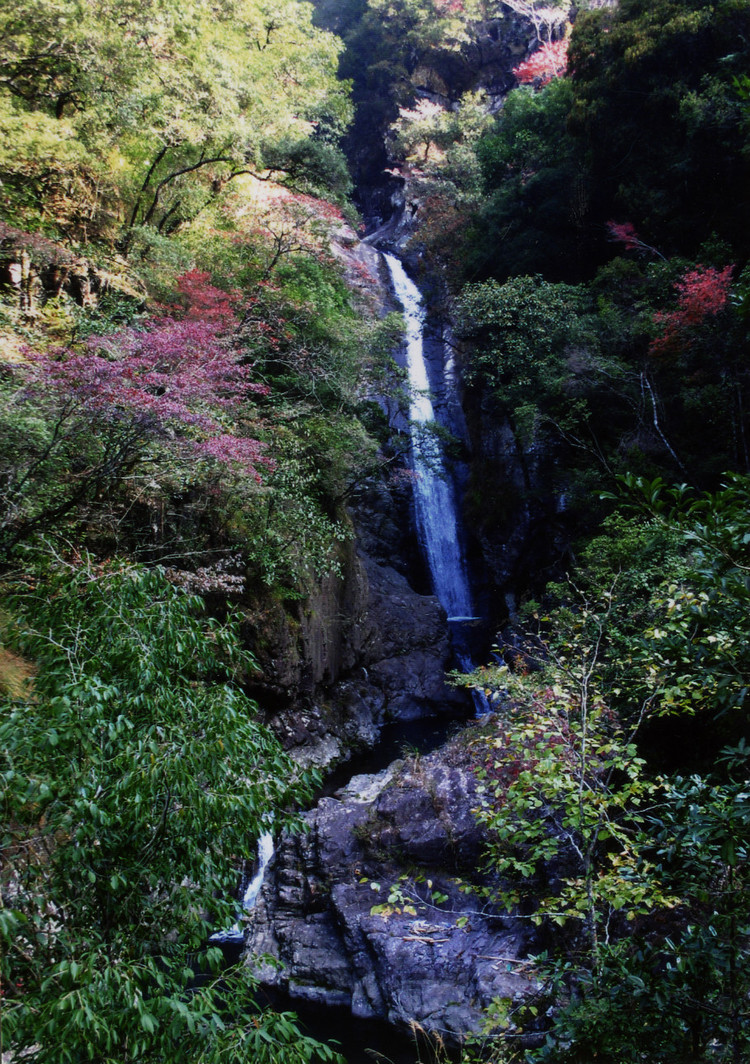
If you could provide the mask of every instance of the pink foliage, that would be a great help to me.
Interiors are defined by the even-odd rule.
[[[678,294],[678,304],[676,310],[658,313],[655,320],[664,327],[663,333],[651,342],[649,350],[653,356],[672,356],[689,346],[694,329],[701,324],[710,316],[714,316],[724,309],[728,301],[733,265],[728,265],[722,270],[699,265],[694,270],[688,271],[675,287]]]
[[[252,471],[256,481],[260,482],[261,478],[256,468],[260,464],[272,471],[275,467],[274,461],[262,453],[264,446],[262,442],[252,439],[225,434],[210,437],[196,445],[196,453],[202,456],[206,456],[226,465],[235,465],[246,471]]]
[[[319,220],[339,224],[345,221],[341,208],[330,201],[320,197],[316,197],[306,194],[297,192],[281,187],[276,192],[276,198],[280,201],[303,209],[306,214]]]
[[[616,223],[613,219],[606,223],[610,235],[610,239],[623,244],[627,250],[634,250],[642,252],[647,252],[655,256],[663,259],[664,257],[657,249],[649,245],[642,240],[637,233],[631,222]]]
[[[635,250],[644,247],[643,243],[638,236],[632,223],[628,222],[620,223],[610,220],[607,224],[607,228],[610,234],[611,239],[621,243],[629,250]]]
[[[513,74],[521,84],[528,84],[537,83],[542,86],[548,83],[554,78],[563,75],[567,69],[568,55],[568,42],[565,38],[558,41],[542,44],[532,55],[513,70]]]
[[[161,318],[143,330],[126,329],[110,336],[90,337],[82,354],[61,350],[33,356],[33,377],[36,384],[73,399],[93,414],[116,416],[126,411],[136,416],[148,417],[158,429],[175,420],[208,428],[214,423],[205,409],[233,406],[249,394],[267,394],[267,388],[250,380],[250,367],[239,363],[235,352],[222,343],[215,325],[205,322]]]
[[[219,413],[235,411],[248,397],[268,394],[269,388],[252,380],[252,370],[224,334],[235,325],[234,297],[208,284],[208,275],[195,271],[179,279],[180,292],[186,301],[182,320],[167,315],[153,320],[140,329],[130,327],[110,335],[89,337],[83,350],[58,349],[41,354],[29,353],[29,379],[25,394],[28,401],[52,402],[67,416],[82,417],[99,430],[124,429],[132,441],[145,441],[148,437],[175,438],[186,429],[204,438],[193,442],[197,453],[228,465],[239,466],[258,479],[258,464],[271,468],[274,463],[262,456],[263,444],[258,440],[228,435],[216,420]]]
[[[210,274],[204,271],[192,270],[177,278],[177,286],[184,309],[184,314],[187,318],[215,323],[228,329],[236,323],[235,309],[240,297],[238,292],[228,293],[210,284]],[[179,314],[180,306],[171,308]]]

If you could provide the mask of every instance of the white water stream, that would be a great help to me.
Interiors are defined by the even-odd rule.
[[[457,527],[457,508],[454,489],[446,468],[440,443],[431,429],[435,419],[424,355],[423,333],[424,311],[421,294],[396,257],[385,252],[384,257],[390,272],[396,296],[403,308],[406,327],[406,349],[410,394],[410,407],[412,462],[415,478],[414,490],[418,535],[426,557],[434,592],[447,612],[449,620],[469,620],[473,615],[472,599]]]
[[[267,832],[262,834],[258,842],[257,855],[258,864],[256,873],[247,885],[243,897],[243,910],[248,911],[253,907],[262,887],[266,868],[274,854],[274,844],[272,835]]]
[[[263,884],[266,869],[274,853],[274,842],[271,833],[265,832],[260,836],[257,846],[257,857],[256,872],[247,884],[242,897],[242,911],[247,912],[253,908]],[[210,936],[210,941],[214,943],[223,942],[233,942],[242,940],[244,936],[244,929],[240,916],[231,929],[216,932]]]
[[[414,494],[419,540],[425,554],[435,593],[455,626],[475,619],[469,583],[459,538],[455,492],[445,464],[439,440],[429,428],[435,420],[424,356],[423,332],[424,310],[421,294],[395,256],[384,253],[397,298],[403,308],[406,327],[407,367],[409,377],[412,466],[415,476]],[[257,870],[244,891],[242,903],[243,912],[252,909],[262,888],[266,869],[274,853],[273,837],[265,832],[258,841]],[[242,940],[244,931],[240,917],[230,930],[217,932],[210,937],[213,942]],[[458,665],[467,671],[473,668],[469,656],[457,649]],[[477,713],[486,712],[488,707],[482,694],[474,692]],[[445,369],[449,379],[455,371],[451,362]]]
[[[410,423],[412,466],[415,476],[414,494],[418,537],[428,565],[434,593],[446,610],[454,639],[454,653],[459,669],[468,673],[475,667],[467,647],[466,635],[469,624],[477,621],[459,535],[455,491],[445,463],[440,442],[430,427],[435,420],[424,353],[424,309],[421,293],[395,256],[384,253],[396,296],[403,308],[406,327],[406,352],[410,394]],[[472,693],[476,713],[479,717],[491,709],[483,691],[475,688]],[[455,366],[451,356],[444,366],[444,382],[449,393],[455,389]]]

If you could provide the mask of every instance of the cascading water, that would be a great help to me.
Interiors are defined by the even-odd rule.
[[[472,671],[473,663],[467,645],[466,628],[475,618],[469,581],[459,535],[455,491],[445,463],[440,443],[430,428],[435,419],[424,355],[423,327],[424,321],[423,301],[418,288],[406,273],[400,260],[388,253],[384,253],[396,296],[403,308],[406,327],[406,356],[409,381],[412,467],[415,474],[414,494],[418,537],[428,565],[434,592],[447,612],[453,638],[456,661],[463,671]],[[474,690],[473,697],[477,714],[484,714],[489,708],[483,692]],[[455,371],[451,361],[445,368],[447,388],[451,391]]]
[[[243,895],[243,910],[247,911],[252,908],[262,887],[266,869],[274,853],[274,844],[273,837],[270,833],[264,832],[258,841],[257,850],[257,871],[248,884]]]
[[[253,907],[262,887],[267,866],[274,854],[274,844],[273,837],[270,833],[266,832],[260,836],[257,846],[257,854],[256,871],[245,887],[242,900],[242,911],[247,912]],[[231,929],[217,932],[211,935],[210,941],[214,943],[229,943],[242,941],[244,937],[244,929],[240,918]]]
[[[446,610],[449,620],[467,619],[473,616],[472,599],[462,551],[460,546],[456,515],[457,511],[454,488],[447,472],[440,444],[429,427],[435,420],[423,350],[423,328],[424,312],[421,294],[406,273],[401,262],[393,255],[385,253],[384,257],[389,269],[396,296],[403,308],[406,325],[406,354],[411,397],[410,412],[413,468],[415,475],[414,495],[419,539],[425,554],[435,593]]]
[[[403,308],[406,325],[407,363],[410,391],[411,458],[414,475],[414,494],[418,535],[432,582],[432,589],[447,612],[457,664],[466,672],[473,668],[465,632],[475,620],[471,589],[461,544],[456,493],[438,439],[430,426],[436,421],[424,355],[423,330],[424,311],[421,295],[396,257],[385,254],[395,293]],[[374,1057],[415,1064],[417,1049],[395,1029],[376,1023],[367,1029],[361,1015],[350,1014],[347,1006],[337,1013],[316,1001],[317,987],[313,984],[308,1001],[301,985],[289,1000],[278,991],[267,991],[272,1004],[278,1008],[292,1007],[316,1037],[328,1040],[333,1030],[349,1062],[359,1064]],[[389,747],[387,741],[359,767],[369,775],[404,755],[402,731]],[[263,852],[273,853],[270,837],[259,840],[259,869],[243,895],[243,909],[252,908],[261,889],[266,863]],[[335,773],[329,778],[325,793],[340,796],[342,782],[350,781],[355,768],[351,761],[342,767],[342,777]],[[449,402],[455,403],[455,367],[447,359],[443,391]],[[449,719],[445,716],[429,749],[445,741]],[[424,721],[398,722],[419,726],[421,732],[415,736],[415,748],[424,749]],[[489,707],[480,692],[475,692],[474,702],[477,714],[485,713]],[[224,942],[241,932],[241,918],[232,930],[221,935]],[[325,964],[327,948],[324,938],[320,950],[322,968]],[[276,919],[271,908],[269,918]]]
[[[411,398],[410,405],[412,464],[415,475],[415,501],[419,539],[426,556],[435,594],[446,610],[454,636],[454,648],[459,666],[467,671],[473,668],[470,655],[464,648],[460,632],[461,626],[474,620],[472,598],[458,531],[455,491],[447,470],[439,441],[428,428],[435,420],[424,356],[423,333],[424,310],[421,294],[395,256],[384,253],[396,295],[403,308],[406,323],[407,361]],[[266,869],[275,851],[271,833],[265,833],[258,839],[256,871],[243,892],[242,912],[252,909],[262,888]],[[210,939],[215,942],[230,942],[242,939],[245,932],[239,919],[230,930],[216,932]],[[448,391],[455,387],[454,368],[451,361],[445,369]],[[482,696],[475,693],[476,712],[484,712],[488,708]]]

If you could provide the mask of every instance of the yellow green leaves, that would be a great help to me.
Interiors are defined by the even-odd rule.
[[[112,1],[24,0],[0,20],[0,56],[5,74],[0,81],[0,171],[13,194],[21,181],[59,223],[96,230],[97,235],[114,235],[114,224],[172,226],[191,216],[211,198],[214,181],[221,187],[234,173],[265,169],[267,151],[309,140],[321,125],[342,133],[350,117],[347,86],[337,81],[338,40],[312,25],[310,6],[291,0],[273,5],[257,0],[210,5],[201,0],[178,4],[157,0],[126,13]]]

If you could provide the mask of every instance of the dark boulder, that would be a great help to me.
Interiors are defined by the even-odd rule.
[[[356,1017],[381,1019],[404,1029],[414,1022],[455,1044],[482,1025],[483,1011],[497,997],[519,1002],[536,989],[523,961],[530,943],[527,925],[506,915],[483,911],[482,895],[466,891],[469,884],[481,885],[482,836],[471,811],[477,800],[468,743],[460,736],[437,753],[395,764],[377,776],[358,776],[335,798],[325,798],[306,817],[306,832],[282,839],[257,905],[248,917],[247,962],[256,966],[263,983],[283,989],[294,998],[327,1006],[347,1006]],[[280,969],[252,959],[263,953],[282,963]]]

